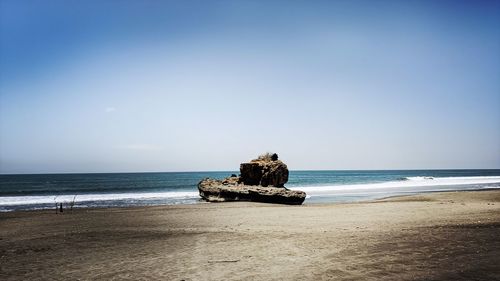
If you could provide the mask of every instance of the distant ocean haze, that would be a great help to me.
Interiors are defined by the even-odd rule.
[[[227,171],[225,172],[192,172],[81,174],[40,174],[0,175],[0,211],[43,209],[54,208],[56,203],[63,203],[63,206],[69,206],[74,200],[75,208],[96,207],[118,207],[175,204],[192,204],[201,203],[196,184],[203,178],[223,178],[239,172]],[[304,190],[308,196],[305,203],[348,202],[381,198],[389,196],[439,191],[466,190],[500,188],[500,169],[493,170],[401,170],[379,171],[291,171],[287,188]]]

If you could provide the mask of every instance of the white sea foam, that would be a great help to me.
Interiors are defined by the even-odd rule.
[[[334,194],[338,195],[339,192],[352,191],[361,191],[365,190],[370,191],[374,191],[378,189],[391,189],[419,187],[433,187],[448,186],[471,185],[491,185],[484,187],[496,188],[500,188],[500,176],[475,176],[473,177],[409,177],[401,181],[392,181],[377,183],[342,185],[316,186],[293,187],[289,189],[306,191],[305,192],[310,195],[325,195]],[[434,188],[429,190],[434,191]]]
[[[325,196],[332,195],[339,196],[343,196],[378,193],[382,194],[395,191],[403,193],[415,191],[424,192],[430,191],[449,190],[453,189],[453,186],[475,186],[480,185],[480,188],[500,188],[500,176],[478,176],[474,177],[409,177],[399,181],[393,181],[377,183],[342,185],[316,186],[289,187],[290,189],[306,191],[308,197]],[[69,195],[13,196],[0,197],[0,207],[28,205],[34,205],[62,203],[68,203],[74,201],[76,203],[109,201],[141,201],[166,200],[171,201],[188,199],[188,200],[200,198],[198,192],[192,192],[188,191],[180,192],[171,192],[118,193],[110,194],[95,194]]]
[[[97,201],[124,200],[151,200],[174,199],[187,199],[199,197],[198,192],[158,192],[154,193],[128,193],[106,194],[92,194],[74,195],[64,195],[56,196],[52,195],[34,196],[14,196],[0,197],[0,206],[32,205],[35,204],[50,204],[58,202],[67,203],[74,201],[76,203],[82,202]]]

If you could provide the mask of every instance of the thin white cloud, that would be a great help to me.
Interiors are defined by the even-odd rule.
[[[110,113],[116,111],[116,108],[114,107],[106,107],[105,110],[105,112]]]
[[[130,150],[145,151],[162,150],[163,148],[162,146],[147,144],[128,144],[124,145],[120,145],[116,146],[117,149]]]

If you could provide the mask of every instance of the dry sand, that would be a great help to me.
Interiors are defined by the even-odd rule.
[[[83,209],[57,216],[53,211],[0,213],[0,280],[152,280],[430,280],[500,280],[500,191],[436,193],[394,198],[364,203],[290,206],[238,202],[232,203],[206,204],[119,209]]]

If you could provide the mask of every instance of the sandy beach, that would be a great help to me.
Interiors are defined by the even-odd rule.
[[[254,203],[208,203],[192,205],[105,209],[79,209],[71,213],[57,214],[53,211],[12,212],[0,214],[0,280],[9,280],[205,280],[500,280],[500,191],[476,191],[421,194],[360,203],[291,206]]]

